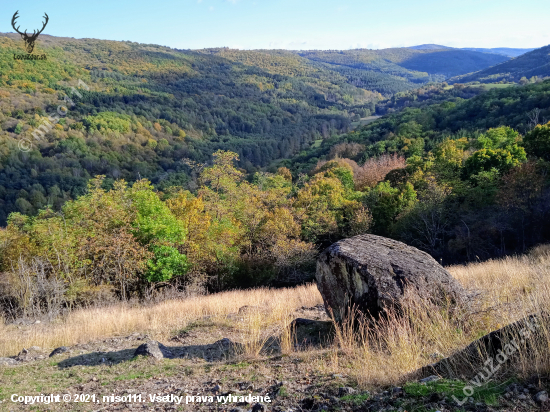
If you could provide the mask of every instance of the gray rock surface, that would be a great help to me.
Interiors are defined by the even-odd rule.
[[[533,351],[537,342],[545,342],[548,325],[550,325],[550,313],[542,312],[526,317],[483,336],[450,356],[420,369],[413,373],[419,376],[426,376],[435,374],[442,377],[451,379],[463,376],[473,376],[479,372],[489,357],[495,368],[501,364],[518,361],[520,352],[525,356]]]
[[[439,303],[448,300],[455,302],[465,297],[465,292],[458,282],[428,254],[398,241],[378,236],[366,234],[342,240],[332,245],[321,254],[317,262],[316,280],[328,313],[331,309],[337,321],[341,320],[347,308],[353,305],[360,311],[376,316],[385,309],[392,307],[401,307],[405,301],[405,297],[412,293],[415,298],[427,299],[434,303]]]
[[[158,342],[154,341],[149,341],[139,346],[136,350],[133,356],[138,356],[140,355],[154,358],[159,360],[165,358],[170,358],[173,356],[169,349],[163,345]]]
[[[55,349],[50,353],[49,357],[53,357],[54,356],[68,351],[70,349],[64,346],[62,346]]]
[[[539,391],[535,396],[535,401],[540,404],[543,404],[549,401],[548,393],[545,391]]]
[[[19,364],[19,363],[16,359],[10,358],[0,358],[0,366],[14,366]]]

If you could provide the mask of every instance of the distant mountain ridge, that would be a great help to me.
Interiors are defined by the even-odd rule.
[[[461,50],[465,50],[476,51],[486,53],[491,53],[498,54],[509,57],[517,57],[529,52],[535,50],[534,48],[507,48],[504,47],[500,48],[461,48]]]
[[[501,81],[508,81],[517,82],[523,77],[530,78],[534,76],[542,77],[546,77],[550,76],[550,45],[531,51],[520,56],[492,67],[487,68],[472,74],[463,75],[450,79],[453,82],[465,82],[478,81],[486,83],[493,83]]]
[[[496,48],[455,48],[441,45],[433,44],[421,44],[423,45],[412,46],[408,48],[415,50],[439,50],[443,49],[454,50],[460,50],[473,51],[483,53],[487,53],[496,54],[512,58],[517,57],[531,51],[536,50],[533,48],[508,48],[504,47]]]

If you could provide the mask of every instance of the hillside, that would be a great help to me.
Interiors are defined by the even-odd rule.
[[[419,74],[426,73],[434,80],[443,80],[449,77],[473,71],[477,71],[506,61],[508,58],[498,55],[453,49],[425,48],[420,49],[406,48],[392,48],[388,49],[374,50],[361,49],[345,51],[319,51],[299,52],[300,55],[314,61],[354,68],[385,72],[398,76],[404,77],[414,82],[426,81]]]
[[[140,177],[148,178],[160,187],[187,183],[191,172],[185,158],[204,163],[218,149],[231,149],[240,155],[240,166],[251,171],[274,160],[291,156],[321,137],[347,131],[353,117],[369,115],[381,94],[354,86],[338,73],[308,67],[309,71],[300,75],[285,69],[285,74],[270,72],[253,65],[246,65],[217,56],[193,51],[181,51],[153,45],[85,39],[79,40],[41,36],[35,52],[47,54],[48,61],[15,61],[12,54],[21,52],[20,36],[5,35],[0,38],[0,125],[0,226],[11,211],[33,212],[47,204],[61,204],[66,199],[84,192],[89,178],[96,175],[106,175],[108,179],[123,178],[131,182]],[[77,103],[43,138],[36,139],[32,134],[63,101],[66,93]],[[89,86],[89,92],[80,87],[80,97],[71,92],[70,86],[76,86],[80,79]],[[21,144],[30,149],[28,154],[16,148]],[[23,207],[23,198],[30,203]]]
[[[440,49],[451,50],[458,50],[473,51],[483,53],[498,54],[510,58],[517,57],[535,49],[530,48],[508,48],[504,47],[496,48],[455,48],[441,45],[433,44],[421,44],[423,45],[412,46],[408,48],[418,50],[436,50]]]
[[[445,261],[468,261],[476,256],[482,259],[522,250],[550,238],[550,228],[547,217],[550,212],[548,171],[550,167],[550,146],[548,139],[550,128],[550,79],[536,84],[493,89],[466,100],[448,94],[446,99],[437,103],[438,93],[434,90],[433,100],[386,115],[347,134],[325,140],[287,161],[281,161],[276,165],[290,168],[295,175],[300,173],[317,174],[330,164],[337,164],[352,171],[355,187],[364,193],[363,203],[372,213],[372,227],[373,233],[398,239],[421,248]],[[455,90],[468,90],[462,85],[457,85]]]
[[[475,392],[465,405],[460,404],[472,383],[465,379],[433,379],[421,383],[408,373],[461,349],[471,341],[521,317],[516,309],[525,307],[535,311],[548,308],[548,283],[550,256],[548,248],[540,247],[528,255],[489,262],[447,268],[463,286],[483,297],[481,302],[487,309],[479,313],[465,306],[460,313],[417,306],[406,319],[389,312],[389,322],[369,328],[361,322],[355,329],[359,338],[355,338],[346,323],[336,326],[336,334],[324,310],[321,297],[315,285],[286,289],[255,289],[181,298],[143,306],[116,305],[74,311],[54,322],[28,323],[0,325],[0,352],[2,367],[0,395],[11,411],[28,411],[30,406],[9,401],[10,394],[69,393],[73,396],[95,395],[95,410],[121,410],[138,409],[130,396],[141,396],[139,410],[173,410],[186,403],[189,395],[213,395],[213,399],[186,405],[183,410],[210,411],[215,407],[231,410],[250,410],[254,402],[229,401],[223,407],[216,402],[216,392],[236,395],[270,396],[255,410],[291,411],[374,411],[387,410],[464,412],[469,411],[547,411],[536,395],[549,388],[548,380],[539,378],[548,374],[549,337],[529,341],[535,352],[523,346],[506,364],[506,376],[496,375],[488,382],[477,381]],[[167,356],[160,359],[134,355],[137,347],[152,339],[162,342]],[[48,411],[87,410],[58,401],[47,406]],[[48,358],[53,349],[62,345],[64,349]],[[293,328],[289,321],[297,317],[301,320]],[[40,388],[30,393],[29,388]]]
[[[454,82],[465,82],[478,81],[486,83],[494,83],[502,81],[507,81],[518,82],[524,77],[528,79],[534,76],[543,77],[550,76],[550,46],[546,46],[541,48],[531,51],[513,59],[497,65],[493,67],[487,68],[476,73],[460,76],[450,80]]]
[[[44,35],[38,39],[36,53],[47,54],[47,61],[14,61],[13,56],[21,51],[21,37],[14,34],[0,35],[0,225],[4,224],[9,213],[16,211],[33,214],[48,204],[58,208],[67,200],[85,192],[88,180],[95,175],[106,175],[108,183],[120,178],[130,181],[145,177],[162,190],[178,184],[192,189],[196,186],[190,161],[204,163],[218,149],[235,151],[239,156],[239,166],[250,172],[307,149],[316,141],[349,131],[351,123],[374,113],[376,104],[385,96],[415,89],[424,83],[444,77],[404,68],[398,64],[430,70],[430,64],[442,66],[438,59],[428,53],[400,49],[341,52],[243,51],[227,49],[177,50],[154,45],[86,39],[60,38]],[[68,114],[41,137],[32,136],[63,100],[66,93],[75,101]],[[90,90],[80,89],[80,97],[70,91],[80,81],[84,82]],[[477,63],[491,64],[482,53]],[[24,147],[29,153],[22,153],[17,147]],[[463,64],[456,58],[451,64]]]
[[[344,135],[325,140],[318,145],[293,158],[289,163],[295,170],[306,171],[313,167],[319,159],[324,159],[335,145],[343,142],[358,143],[366,146],[366,157],[377,156],[386,152],[390,140],[401,136],[405,138],[410,134],[423,139],[426,149],[430,150],[447,136],[462,136],[475,135],[488,129],[503,126],[508,126],[522,133],[529,131],[532,126],[529,114],[533,109],[539,109],[538,122],[546,122],[550,117],[550,80],[524,86],[513,86],[480,92],[484,85],[476,85],[465,87],[458,85],[449,90],[433,86],[420,89],[423,93],[420,97],[406,93],[391,100],[398,106],[401,100],[410,101],[407,107],[402,103],[403,110],[385,116],[366,126]],[[408,124],[414,124],[414,132],[406,132]],[[399,154],[407,154],[398,150]]]
[[[467,50],[481,52],[486,53],[490,53],[499,54],[510,58],[517,57],[536,49],[531,48],[509,48],[502,47],[498,48],[461,48],[461,50]]]

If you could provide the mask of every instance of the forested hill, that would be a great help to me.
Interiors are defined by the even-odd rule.
[[[312,148],[288,161],[281,163],[297,172],[306,172],[312,169],[319,160],[325,160],[339,152],[338,145],[354,144],[361,148],[356,154],[355,160],[361,162],[368,158],[394,153],[408,157],[417,155],[421,156],[435,147],[447,137],[455,138],[468,137],[474,138],[489,129],[501,126],[508,126],[523,134],[529,131],[538,123],[547,123],[550,119],[550,79],[538,83],[526,85],[510,85],[505,88],[495,88],[485,92],[470,91],[461,84],[457,84],[450,90],[445,90],[441,93],[442,88],[434,88],[432,98],[417,107],[409,107],[395,113],[387,115],[367,125],[347,134],[325,140],[317,147]],[[468,100],[458,97],[465,94],[476,95]],[[469,86],[475,88],[484,86]],[[430,95],[430,89],[425,94]]]
[[[417,73],[425,72],[433,79],[443,80],[448,77],[480,70],[506,61],[510,58],[500,55],[448,48],[442,49],[437,49],[389,48],[391,49],[373,50],[362,49],[343,51],[313,51],[299,52],[300,55],[314,61],[358,69],[364,69],[372,71],[378,71],[404,77],[412,81],[416,81],[421,78]]]
[[[411,46],[410,49],[421,50],[434,50],[438,49],[455,50],[462,50],[479,52],[484,53],[488,53],[501,55],[509,58],[516,57],[531,51],[535,49],[531,48],[508,48],[504,47],[494,48],[455,48],[434,44],[422,44],[424,45]]]
[[[96,175],[106,175],[109,182],[120,177],[132,182],[141,177],[150,179],[159,188],[175,185],[187,185],[191,171],[187,159],[205,163],[217,149],[232,150],[240,155],[240,166],[250,172],[277,159],[288,157],[309,146],[314,140],[347,131],[352,119],[368,115],[382,95],[354,86],[337,73],[313,69],[298,75],[287,70],[282,74],[205,53],[175,50],[154,45],[86,39],[78,40],[40,35],[34,54],[46,54],[48,60],[36,61],[14,60],[14,54],[23,54],[23,43],[19,35],[8,34],[0,37],[0,225],[11,211],[32,213],[49,204],[58,207],[66,200],[83,193],[90,178]],[[32,135],[61,104],[68,104],[62,99],[67,93],[74,101],[66,116],[39,140]],[[89,92],[81,88],[79,97],[70,90],[80,79],[89,86]],[[32,150],[24,153],[17,148],[21,142]]]
[[[534,84],[496,88],[467,100],[446,101],[407,108],[379,119],[346,135],[326,140],[318,147],[280,164],[292,169],[293,175],[315,176],[332,168],[347,169],[352,178],[348,178],[349,183],[362,192],[363,205],[372,215],[371,229],[373,233],[398,239],[418,247],[447,263],[485,259],[523,251],[550,238],[550,79]]]
[[[206,162],[216,150],[232,150],[240,156],[239,166],[250,172],[308,149],[313,143],[348,131],[351,123],[374,112],[376,102],[397,92],[411,90],[433,79],[429,73],[409,70],[398,65],[406,60],[399,49],[379,52],[369,65],[355,67],[321,61],[318,53],[312,52],[309,59],[297,52],[275,51],[240,51],[225,49],[190,51],[137,43],[65,38],[42,35],[38,39],[34,53],[47,55],[47,60],[32,61],[14,60],[14,55],[23,54],[23,42],[18,34],[3,34],[0,40],[0,226],[11,212],[35,213],[48,204],[58,208],[66,201],[83,193],[90,178],[97,175],[106,175],[106,185],[121,177],[129,181],[147,177],[160,189],[176,185],[193,188],[192,162]],[[67,115],[38,138],[32,136],[60,104],[66,104],[67,93],[73,100]],[[80,97],[70,91],[80,80],[89,86],[89,90],[80,89]],[[427,52],[406,51],[406,56],[429,56]]]
[[[543,77],[550,76],[550,46],[546,46],[521,55],[513,59],[492,67],[480,71],[476,73],[456,77],[450,80],[463,83],[474,81],[479,81],[485,83],[494,83],[502,81],[509,81],[516,82],[525,77],[527,79],[534,76]]]
[[[499,48],[462,48],[462,50],[468,50],[481,52],[498,54],[509,57],[517,57],[522,55],[528,52],[535,50],[534,48],[509,48],[501,47]]]
[[[417,50],[409,48],[396,48],[376,50],[360,49],[341,51],[299,51],[277,50],[239,50],[223,48],[199,50],[199,52],[222,57],[235,62],[254,66],[273,74],[303,77],[314,76],[330,82],[336,79],[344,79],[349,84],[365,89],[388,95],[413,89],[424,83],[444,80],[450,77],[481,70],[508,60],[506,56],[454,49]]]

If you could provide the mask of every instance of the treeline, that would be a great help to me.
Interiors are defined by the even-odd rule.
[[[130,185],[121,179],[108,186],[103,175],[91,180],[85,193],[74,200],[66,201],[58,213],[48,206],[33,217],[14,212],[9,216],[7,228],[0,230],[0,302],[6,315],[13,317],[38,314],[115,298],[148,297],[157,289],[171,282],[182,286],[197,285],[213,290],[269,284],[293,284],[312,279],[315,269],[316,245],[366,231],[370,224],[370,215],[361,201],[362,194],[354,189],[352,171],[337,164],[326,165],[310,177],[300,177],[294,184],[289,170],[281,167],[276,174],[256,173],[251,183],[247,181],[243,172],[235,167],[236,153],[219,151],[213,154],[214,162],[208,165],[194,165],[200,186],[194,193],[175,187],[164,192],[155,191],[148,180],[140,180]]]
[[[480,81],[486,83],[496,83],[504,81],[511,82],[518,82],[523,79],[523,81],[534,78],[547,78],[550,76],[549,57],[550,46],[546,46],[526,53],[508,61],[498,64],[475,73],[467,74],[455,77],[451,81],[465,82]]]
[[[46,35],[36,46],[49,56],[46,62],[14,61],[12,56],[20,46],[19,36],[0,37],[0,225],[5,225],[7,217],[12,211],[31,215],[49,204],[58,212],[63,202],[83,194],[90,177],[103,174],[109,184],[122,177],[131,183],[145,177],[161,189],[173,185],[197,187],[186,159],[205,163],[217,149],[231,150],[239,154],[239,166],[252,173],[277,159],[289,157],[307,148],[315,141],[348,131],[352,120],[370,113],[381,96],[349,84],[339,74],[312,68],[302,77],[296,72],[281,69],[279,73],[262,69],[256,61],[247,65],[209,54],[127,42],[58,39]],[[64,117],[39,139],[32,135],[48,122],[47,116],[56,112],[59,105],[68,105],[67,96],[75,103]],[[79,87],[78,95],[71,90],[81,79],[90,90]],[[31,150],[25,153],[18,149],[22,141]],[[284,57],[280,65],[289,67],[291,61]]]
[[[434,104],[404,109],[339,138],[329,139],[319,147],[281,164],[292,168],[295,174],[311,170],[320,162],[339,158],[364,174],[369,164],[375,177],[365,181],[384,180],[368,189],[360,188],[370,200],[366,204],[373,217],[372,229],[375,233],[396,238],[419,247],[446,263],[464,262],[522,252],[533,245],[550,240],[550,198],[548,173],[550,168],[550,103],[549,99],[550,82],[492,90],[468,100]],[[374,161],[389,155],[406,158],[406,167],[390,171]]]

